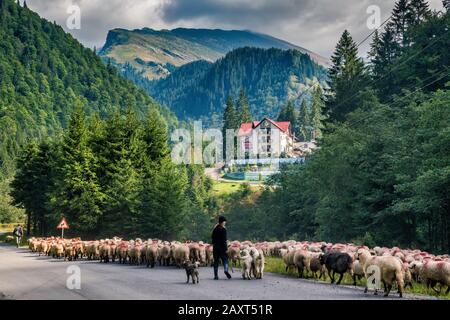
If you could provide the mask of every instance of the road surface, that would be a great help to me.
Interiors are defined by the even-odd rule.
[[[7,245],[0,245],[0,299],[112,299],[201,300],[216,299],[225,300],[240,299],[244,300],[251,299],[271,300],[290,299],[344,299],[387,299],[373,294],[364,294],[362,289],[348,286],[339,286],[300,279],[295,279],[273,274],[266,273],[263,280],[242,280],[239,272],[235,271],[233,279],[227,281],[224,276],[218,281],[212,280],[212,268],[200,268],[200,285],[185,284],[185,271],[174,267],[155,267],[155,269],[148,269],[142,266],[119,265],[118,263],[100,263],[96,261],[84,261],[71,262],[40,256],[25,249],[20,249]],[[67,274],[67,268],[72,265],[78,266],[81,273],[81,289],[68,289],[66,283],[71,274]],[[407,295],[406,299],[418,299],[423,297]],[[398,299],[396,294],[391,298]]]

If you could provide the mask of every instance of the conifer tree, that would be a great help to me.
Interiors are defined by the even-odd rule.
[[[279,115],[277,119],[277,121],[289,121],[291,124],[291,128],[293,132],[297,132],[298,128],[298,117],[293,103],[290,99],[287,104],[283,107],[282,108]]]
[[[408,21],[409,26],[416,26],[427,19],[431,15],[431,11],[427,0],[410,0],[407,13]]]
[[[311,140],[312,125],[311,120],[311,112],[306,100],[303,100],[300,106],[300,111],[298,116],[299,132],[299,138],[303,141],[307,141]]]
[[[369,62],[369,66],[372,76],[377,76],[381,73],[380,66],[380,59],[381,41],[380,36],[378,30],[375,30],[370,47],[370,50],[368,54],[370,63]]]
[[[251,122],[252,120],[252,116],[249,108],[249,104],[248,99],[245,93],[244,89],[241,89],[239,95],[237,103],[237,112],[239,116],[239,126],[243,123]]]
[[[169,157],[161,159],[159,166],[148,162],[146,170],[148,174],[142,183],[142,193],[140,199],[141,208],[140,211],[139,223],[141,234],[146,237],[157,237],[163,239],[176,240],[183,230],[183,223],[186,218],[186,212],[188,201],[186,194],[187,182],[187,175],[184,167],[174,165]]]
[[[155,105],[151,105],[149,108],[147,119],[145,120],[143,130],[143,140],[145,143],[145,153],[149,158],[151,160],[155,161],[159,161],[164,158],[170,155],[170,151],[167,143],[168,141],[168,130],[166,122]]]
[[[11,195],[13,196],[14,200],[13,204],[17,206],[21,206],[26,209],[27,221],[27,233],[30,234],[31,225],[32,221],[37,214],[36,209],[36,204],[34,194],[35,182],[34,177],[34,166],[38,151],[38,147],[36,142],[32,141],[24,148],[20,156],[17,160],[17,171],[11,185],[12,189]]]
[[[325,104],[323,93],[321,86],[317,85],[313,92],[312,101],[311,114],[312,112],[311,121],[314,133],[312,137],[313,139],[318,140],[322,138],[323,134],[322,132],[325,127],[324,122],[326,118],[324,114]]]
[[[407,46],[408,44],[407,32],[408,28],[408,12],[410,5],[408,0],[400,0],[396,2],[396,3],[392,12],[392,16],[391,21],[389,24],[393,31],[395,35],[395,40],[402,48]]]
[[[345,30],[340,39],[332,56],[332,65],[329,71],[329,83],[331,95],[328,101],[327,110],[330,116],[330,121],[344,121],[346,114],[356,109],[360,103],[359,98],[359,94],[363,87],[365,78],[364,71],[364,63],[358,56],[358,49],[356,44],[347,30]]]
[[[238,119],[237,115],[232,98],[228,96],[223,116],[223,127],[222,131],[223,143],[223,154],[225,157],[227,144],[226,141],[226,135],[227,129],[234,129],[234,130],[238,128]]]
[[[51,209],[56,219],[64,216],[72,222],[74,232],[84,232],[88,233],[92,232],[96,229],[98,221],[102,213],[101,208],[105,198],[96,175],[97,160],[95,155],[88,145],[88,133],[85,121],[85,115],[81,103],[78,103],[75,109],[70,122],[68,130],[63,139],[62,144],[55,187],[50,200]]]

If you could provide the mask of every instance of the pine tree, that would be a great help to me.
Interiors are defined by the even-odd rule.
[[[85,117],[82,104],[78,102],[71,119],[67,132],[63,138],[59,162],[60,161],[55,184],[55,188],[51,195],[50,204],[55,219],[60,218],[63,214],[73,225],[72,231],[84,233],[92,233],[97,228],[97,224],[102,213],[101,209],[105,198],[100,186],[96,173],[97,167],[97,158],[88,145],[88,134]]]
[[[410,0],[407,11],[408,25],[412,27],[416,26],[427,19],[431,15],[431,11],[428,4],[427,0]]]
[[[110,183],[105,188],[105,195],[106,199],[104,209],[101,226],[102,234],[109,237],[113,235],[120,236],[130,235],[133,236],[138,236],[139,228],[139,199],[141,184],[138,173],[134,167],[127,151],[123,150],[119,161],[115,164],[117,169],[109,173]]]
[[[370,66],[371,74],[376,77],[377,76],[381,74],[381,63],[380,59],[381,41],[380,36],[378,32],[378,30],[375,30],[370,47],[370,50],[368,54],[370,61]]]
[[[155,161],[159,161],[164,158],[171,154],[167,143],[168,141],[168,130],[166,122],[159,112],[156,106],[152,105],[149,109],[147,118],[144,124],[143,133],[143,140],[146,145],[145,149],[145,153],[151,160]]]
[[[293,132],[297,132],[298,128],[298,116],[295,109],[293,102],[289,100],[287,104],[283,107],[282,108],[279,115],[277,119],[277,121],[288,121],[291,123],[291,127]]]
[[[407,34],[408,26],[408,9],[410,5],[408,0],[400,0],[396,2],[396,3],[392,12],[392,16],[391,21],[389,24],[392,28],[395,34],[395,41],[402,47],[406,47],[408,44]]]
[[[37,143],[33,140],[23,149],[17,161],[17,171],[11,185],[12,189],[11,195],[13,196],[14,200],[13,204],[17,206],[21,206],[26,209],[27,221],[27,233],[29,236],[31,229],[32,221],[38,214],[36,208],[36,195],[35,191],[40,191],[35,189],[35,177],[34,173],[35,169],[35,160],[39,151]]]
[[[344,121],[346,114],[356,109],[360,103],[359,98],[359,94],[363,87],[365,78],[364,71],[364,63],[358,56],[358,49],[349,32],[345,30],[340,39],[332,56],[332,66],[329,70],[329,83],[331,95],[328,101],[327,108],[330,115],[330,120],[335,121]]]
[[[239,95],[237,103],[237,112],[239,116],[239,126],[243,123],[252,122],[252,117],[251,113],[249,109],[249,103],[246,95],[244,89],[241,89]]]
[[[223,127],[222,131],[223,143],[223,156],[227,155],[226,154],[226,149],[227,143],[226,139],[227,133],[227,129],[237,129],[239,125],[238,123],[238,119],[236,111],[231,96],[228,96],[225,109],[223,116]]]
[[[170,158],[163,158],[159,166],[149,163],[146,171],[148,174],[142,184],[142,191],[140,199],[141,208],[140,211],[139,223],[141,236],[173,240],[177,239],[183,231],[183,224],[186,218],[186,211],[188,203],[188,199],[186,195],[187,181],[186,170],[181,166],[177,166],[173,164]]]
[[[277,119],[277,121],[286,121],[284,120],[286,117],[286,106],[288,105],[282,105],[279,112]]]
[[[325,102],[322,89],[320,85],[317,85],[313,92],[312,101],[311,114],[312,112],[311,121],[312,126],[314,132],[312,136],[313,139],[318,140],[322,138],[323,136],[322,132],[325,127],[324,122],[326,118],[324,114]]]
[[[401,51],[400,46],[395,39],[395,32],[392,25],[387,25],[379,40],[379,44],[373,44],[374,48],[374,55],[371,59],[372,66],[371,67],[373,71],[372,76],[375,81],[376,89],[380,92],[384,92],[387,96],[396,88],[393,84],[394,75],[389,72],[389,71],[393,66],[395,60]],[[382,76],[383,81],[377,80]]]
[[[237,129],[238,127],[238,119],[232,98],[231,96],[228,96],[223,116],[223,128],[226,129]]]
[[[303,141],[310,141],[312,136],[312,130],[311,113],[310,109],[306,101],[307,100],[303,100],[300,106],[300,111],[298,116],[299,132],[299,138]]]

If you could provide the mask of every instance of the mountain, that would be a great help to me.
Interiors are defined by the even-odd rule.
[[[327,78],[327,70],[312,60],[309,55],[300,52],[296,50],[266,49],[245,47],[233,50],[217,61],[213,63],[205,61],[197,61],[184,65],[176,70],[166,78],[152,81],[141,81],[141,85],[160,103],[168,106],[179,117],[185,119],[192,118],[196,119],[201,118],[209,121],[213,118],[221,118],[226,100],[228,95],[236,97],[239,91],[244,88],[248,97],[251,111],[255,119],[265,116],[274,117],[278,115],[281,106],[291,99],[300,104],[301,99],[308,96],[308,87],[313,82],[323,83]],[[138,73],[134,78],[139,79]],[[132,73],[128,77],[133,78]]]
[[[148,105],[156,103],[147,93],[128,80],[118,74],[116,68],[104,64],[100,58],[90,49],[86,48],[59,26],[44,19],[26,7],[22,7],[12,0],[0,0],[0,175],[12,172],[13,160],[21,145],[32,137],[54,135],[66,126],[76,105],[83,105],[88,114],[99,113],[101,117],[117,109],[133,108],[141,118],[145,115]],[[169,113],[164,111],[169,118]]]
[[[128,63],[145,77],[151,79],[157,79],[166,77],[178,67],[194,61],[202,60],[214,62],[236,48],[247,47],[290,49],[294,49],[307,54],[317,63],[324,66],[328,66],[329,60],[308,50],[285,41],[263,34],[243,30],[195,29],[179,28],[171,30],[155,30],[147,28],[133,30],[117,29],[109,31],[104,45],[99,54],[104,60],[110,60],[113,64],[121,66]]]

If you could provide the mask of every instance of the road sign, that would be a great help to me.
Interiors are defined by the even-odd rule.
[[[69,226],[67,222],[64,217],[63,217],[60,223],[58,224],[57,229],[61,229],[61,238],[64,238],[64,229],[69,229]]]
[[[69,226],[65,219],[66,218],[62,218],[61,222],[58,224],[57,229],[69,229]]]

